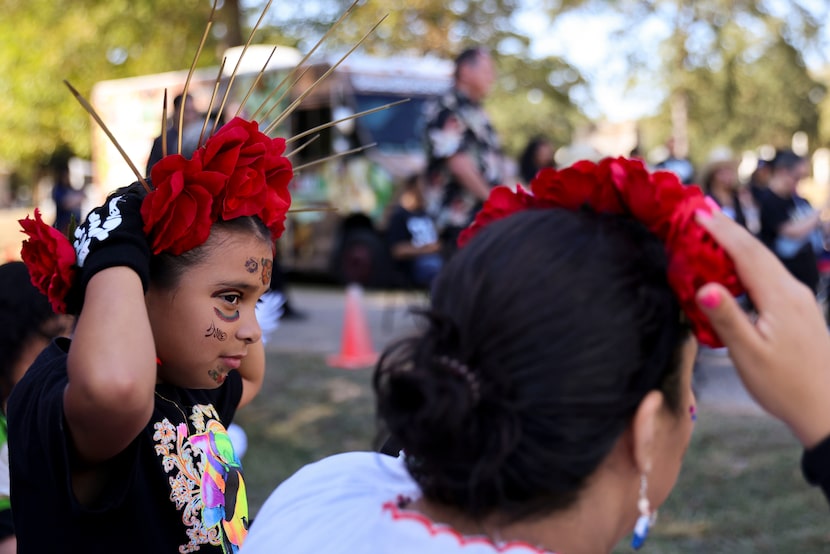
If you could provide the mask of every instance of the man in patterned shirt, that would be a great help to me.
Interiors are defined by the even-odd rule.
[[[481,103],[489,92],[496,76],[493,60],[488,50],[477,47],[464,50],[455,60],[454,85],[448,92],[428,105],[426,116],[426,134],[427,170],[430,188],[440,191],[440,205],[431,210],[445,243],[454,250],[457,234],[470,223],[493,186],[503,183],[504,164],[500,142]]]

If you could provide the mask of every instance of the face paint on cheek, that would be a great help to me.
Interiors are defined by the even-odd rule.
[[[213,336],[215,338],[220,341],[224,341],[227,337],[227,333],[218,328],[212,321],[210,325],[205,332],[205,337]]]
[[[239,319],[240,315],[238,310],[233,313],[234,314],[229,315],[225,314],[217,308],[214,307],[214,311],[217,317],[219,317],[222,321],[227,322],[234,322]]]
[[[217,369],[212,369],[208,371],[209,377],[217,383],[221,385],[225,381],[225,376]]]
[[[262,261],[262,284],[266,285],[270,284],[272,276],[273,261],[271,259],[263,258]]]
[[[254,273],[258,271],[259,267],[259,263],[253,258],[249,258],[245,263],[245,268],[248,273]]]
[[[697,418],[697,413],[696,406],[692,404],[689,408],[689,412],[692,422],[696,422]]]

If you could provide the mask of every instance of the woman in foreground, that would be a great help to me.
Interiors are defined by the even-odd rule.
[[[749,389],[764,407],[788,424],[810,452],[805,456],[808,478],[827,487],[826,469],[830,415],[825,405],[830,389],[830,342],[814,300],[761,245],[725,217],[693,187],[683,187],[671,173],[648,174],[639,161],[610,158],[597,164],[582,162],[562,171],[542,170],[532,184],[533,195],[497,188],[461,240],[465,244],[437,278],[425,330],[386,349],[374,376],[379,419],[403,451],[397,458],[374,453],[344,453],[305,467],[276,490],[259,513],[243,552],[428,552],[432,553],[555,552],[570,554],[609,552],[633,530],[632,546],[641,547],[659,507],[673,489],[697,416],[690,380],[698,341],[717,347],[724,338]],[[760,313],[756,325],[750,324],[731,296],[742,292],[739,274]]]

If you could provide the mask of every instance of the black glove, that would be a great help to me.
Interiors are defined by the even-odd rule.
[[[110,267],[125,266],[132,268],[140,277],[145,293],[149,282],[150,250],[148,242],[143,230],[143,222],[140,210],[145,193],[141,185],[135,183],[128,187],[124,187],[113,192],[102,206],[94,209],[88,214],[84,222],[75,229],[73,246],[77,255],[78,277],[67,305],[72,312],[78,312],[82,305],[87,283],[96,273]]]

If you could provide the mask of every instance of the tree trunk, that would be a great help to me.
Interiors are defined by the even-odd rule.
[[[224,40],[227,47],[238,46],[244,44],[245,40],[243,38],[241,25],[242,15],[239,0],[224,0],[224,5],[222,9],[224,22],[227,27],[227,31]]]

